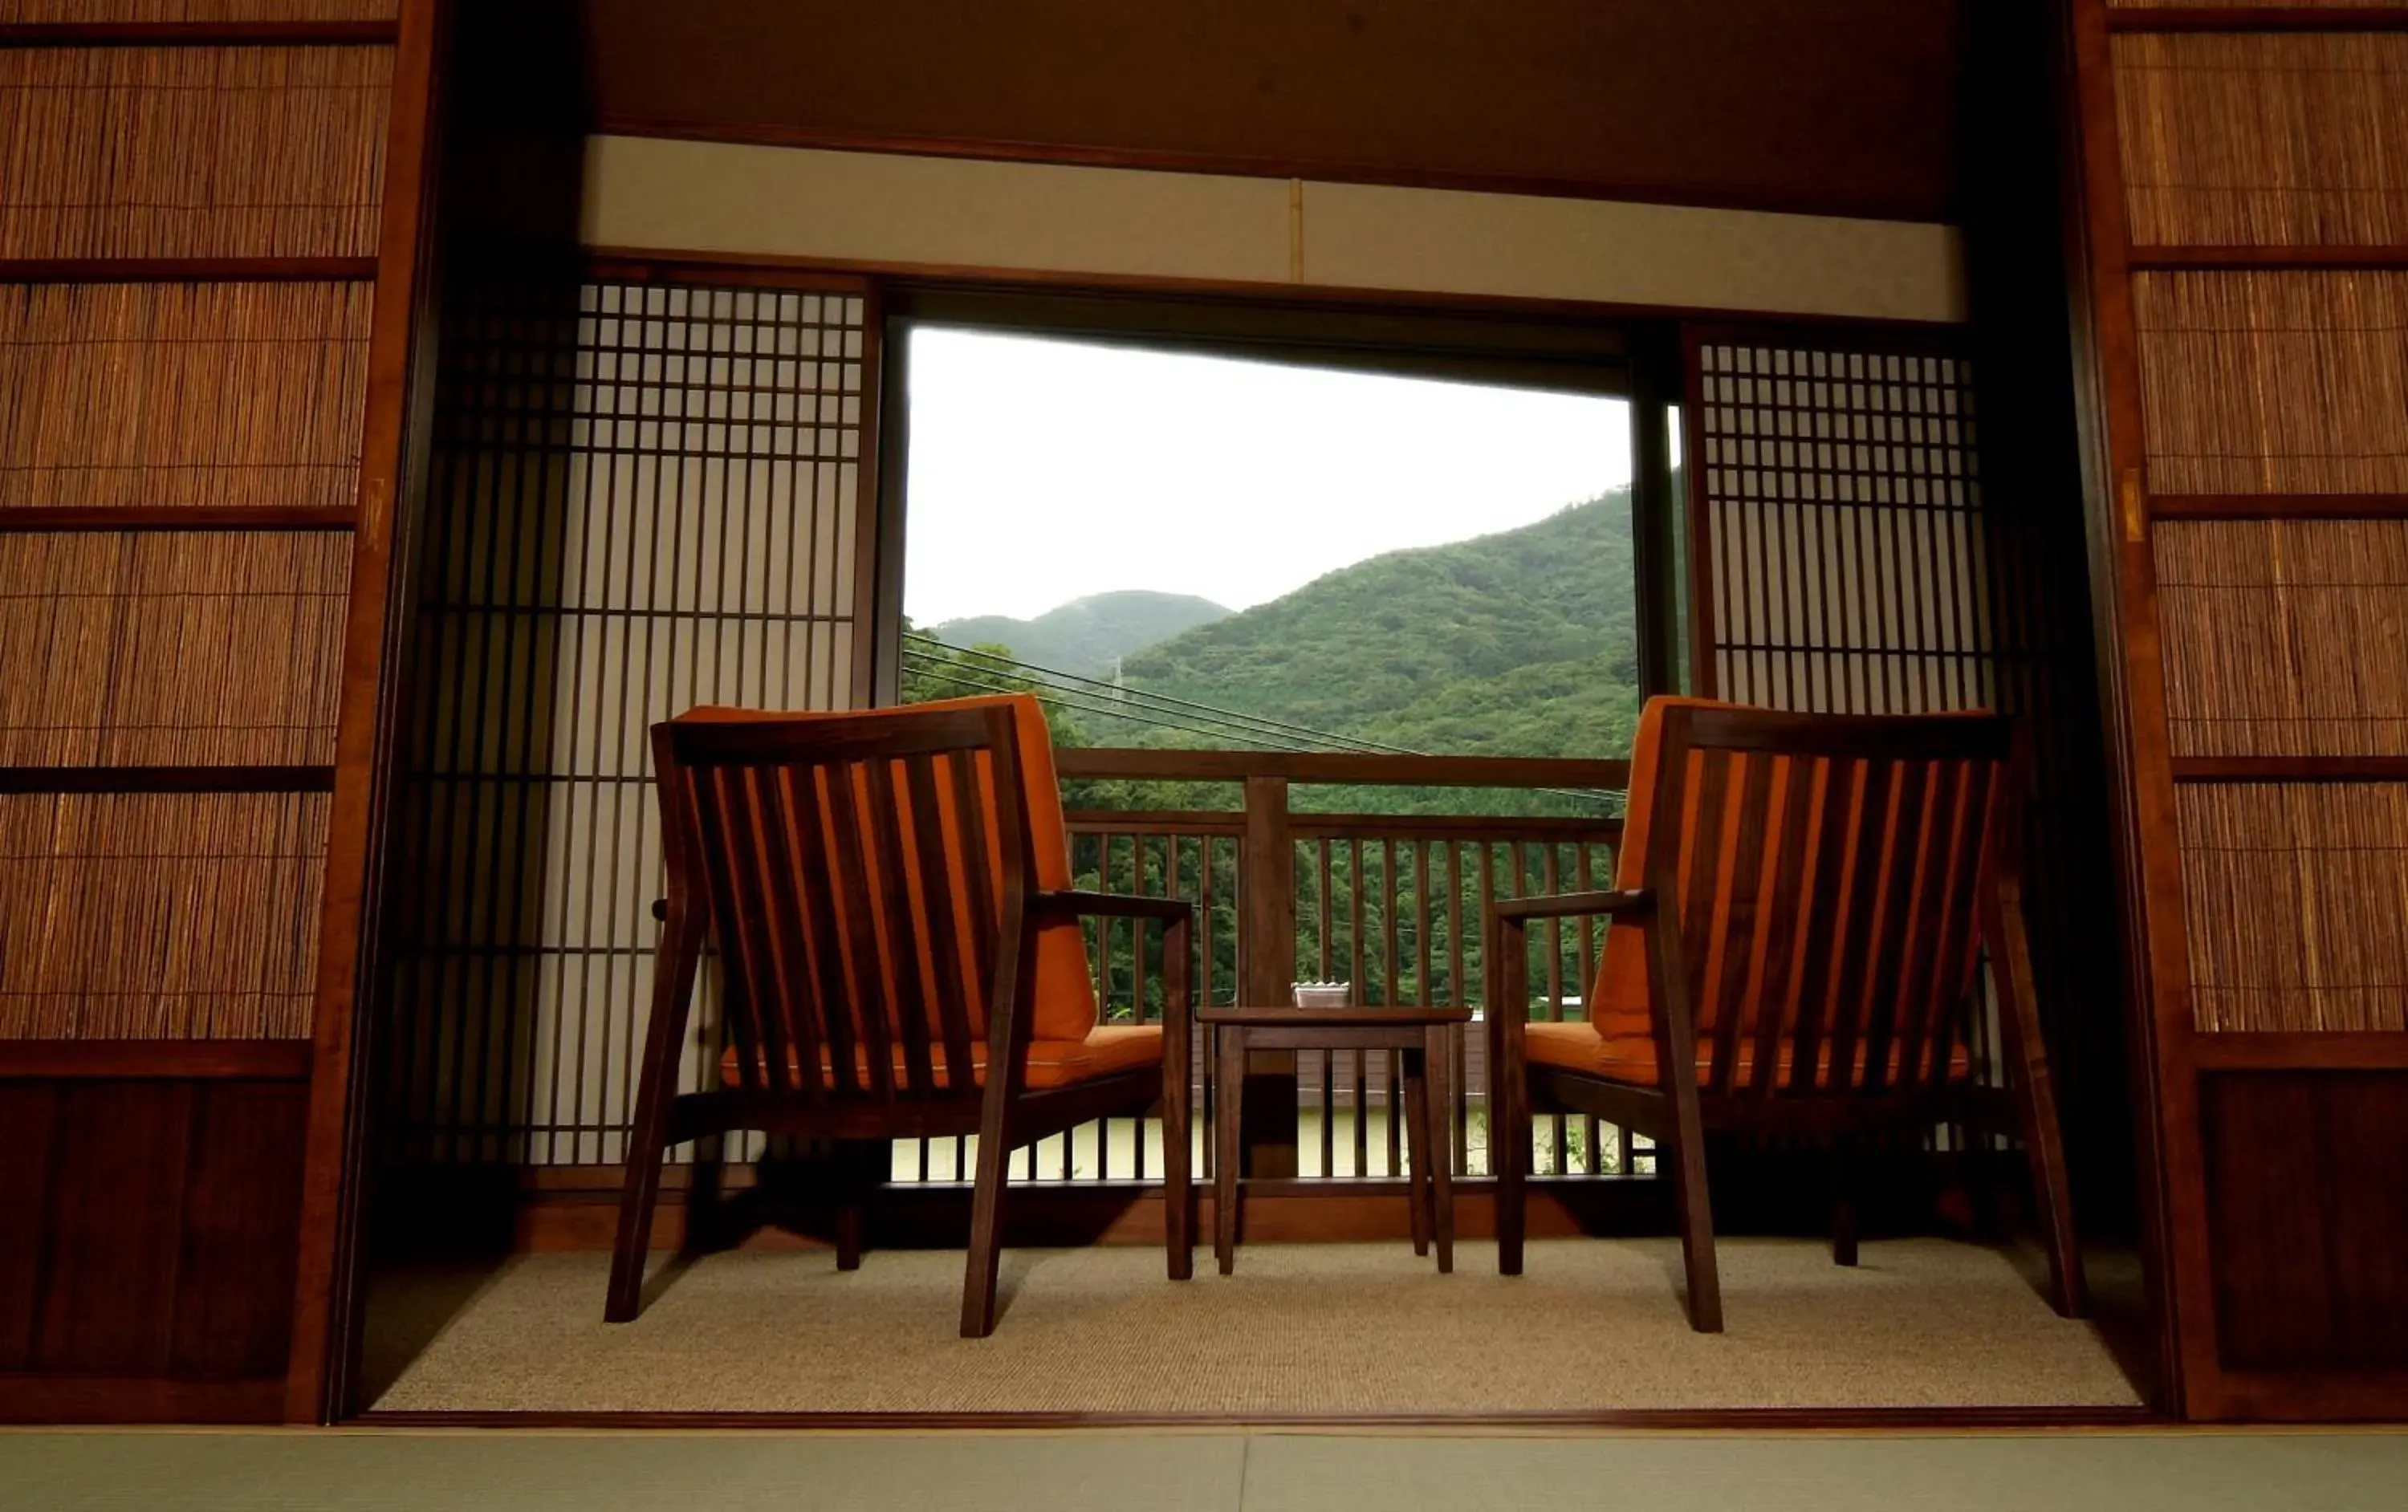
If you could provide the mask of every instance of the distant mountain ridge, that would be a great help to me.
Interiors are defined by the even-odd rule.
[[[1188,631],[1230,617],[1231,610],[1198,596],[1142,591],[1117,591],[1081,597],[1027,620],[995,614],[950,620],[935,625],[929,633],[947,645],[962,649],[988,643],[1008,646],[1020,660],[1057,671],[1109,678],[1116,661]]]
[[[1146,691],[1404,749],[1462,754],[1611,756],[1627,753],[1638,715],[1637,617],[1629,492],[1622,488],[1526,526],[1430,548],[1390,552],[1330,573],[1279,599],[1187,630],[1125,660],[1125,682]],[[1149,744],[1206,744],[1178,734],[1112,730],[1110,738]]]

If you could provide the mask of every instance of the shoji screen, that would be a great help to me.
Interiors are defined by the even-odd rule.
[[[661,863],[648,726],[699,703],[820,709],[852,706],[861,693],[861,489],[874,432],[875,314],[864,286],[825,279],[729,286],[631,271],[626,278],[480,280],[461,284],[449,299],[437,448],[401,823],[411,838],[384,1088],[386,1158],[399,1164],[607,1165],[620,1161],[650,1000]],[[717,1070],[712,1048],[689,1047],[686,1085],[701,1088]]]
[[[2111,1022],[2116,1005],[2098,979],[2100,899],[2086,848],[2070,830],[2098,810],[2095,727],[2080,705],[2090,697],[2080,576],[2055,565],[2081,537],[2072,500],[1994,496],[1984,488],[1976,376],[1962,332],[1800,326],[1691,328],[1683,417],[1698,687],[1714,697],[1805,712],[1899,714],[1985,706],[2023,717],[2033,748],[2022,845],[2040,1002],[2080,1167],[2082,1126],[2122,1091],[2085,1082],[2121,1057]],[[2121,1148],[2103,1133],[2094,1143],[2103,1151]]]
[[[0,1417],[314,1418],[332,1241],[310,1211],[309,1156],[339,1168],[339,1140],[311,1142],[313,1094],[340,1113],[342,1079],[311,1075],[322,1040],[339,1047],[359,916],[384,563],[391,546],[435,13],[416,0],[0,0]]]
[[[2184,1401],[2199,1416],[2364,1416],[2408,1411],[2408,667],[2400,638],[2408,609],[2408,37],[2397,7],[2300,5],[2215,12],[2086,0],[2075,12],[2104,477],[2095,505],[2117,612],[2140,921],[2149,969],[2170,1261]]]
[[[1905,713],[1986,706],[1995,700],[1993,607],[1986,575],[1990,551],[1978,477],[1971,366],[1950,339],[1817,332],[1693,329],[1688,341],[1685,465],[1692,494],[1690,545],[1700,691],[1742,702],[1815,712]]]

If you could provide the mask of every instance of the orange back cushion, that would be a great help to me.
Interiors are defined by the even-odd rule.
[[[1019,736],[1022,798],[1031,834],[1034,871],[1028,882],[1035,891],[1065,890],[1073,885],[1069,850],[1049,729],[1040,702],[1031,694],[1016,693],[968,697],[910,706],[908,709],[832,712],[767,711],[712,706],[696,707],[679,717],[683,720],[716,721],[856,718],[940,708],[1010,707]],[[1082,928],[1074,919],[1047,924],[1038,931],[1033,1038],[1043,1040],[1082,1040],[1096,1025],[1098,1014]],[[992,769],[982,758],[978,763],[989,832],[982,838],[998,862],[1002,842],[995,831]],[[922,890],[915,849],[903,847],[903,865],[914,892]],[[951,822],[943,824],[946,850],[957,859],[961,838]],[[969,983],[972,1002],[982,1006],[986,983]],[[985,1030],[982,1012],[977,1032]]]
[[[1651,1034],[1644,930],[1636,922],[1616,921],[1610,927],[1587,1005],[1591,1025],[1606,1037],[1643,1037]],[[1713,700],[1658,695],[1646,701],[1634,742],[1623,835],[1616,858],[1614,884],[1617,889],[1635,890],[1645,886],[1645,855],[1656,816],[1652,813],[1664,710],[1673,706],[1722,706]]]

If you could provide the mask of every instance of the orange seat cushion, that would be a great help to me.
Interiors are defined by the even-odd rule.
[[[1031,886],[1041,891],[1061,891],[1072,887],[1069,847],[1049,729],[1040,702],[1028,693],[958,698],[910,706],[896,712],[1009,706],[1017,727],[1023,802],[1031,834],[1034,865]],[[1041,1041],[1082,1041],[1098,1024],[1098,1012],[1082,926],[1074,919],[1042,924],[1037,932],[1033,1037]],[[871,717],[885,711],[778,712],[701,706],[678,717],[681,721],[808,720]],[[988,796],[988,846],[999,855],[999,843],[993,830],[993,777],[982,754],[979,763],[981,785]],[[979,1007],[973,1026],[975,1037],[983,1038],[985,983],[972,983],[969,988]],[[920,887],[917,850],[906,844],[902,864],[914,892]],[[948,853],[958,857],[960,839],[949,823],[943,835]]]
[[[1532,1022],[1526,1026],[1525,1045],[1527,1063],[1571,1070],[1634,1086],[1654,1087],[1660,1083],[1656,1042],[1651,1034],[1607,1036],[1587,1022]],[[1756,1054],[1755,1044],[1743,1040],[1738,1047],[1732,1085],[1749,1086]],[[1780,1043],[1774,1085],[1784,1088],[1790,1085],[1795,1049],[1786,1039]],[[1697,1048],[1696,1075],[1701,1087],[1711,1080],[1713,1045],[1702,1035]],[[1815,1085],[1828,1088],[1832,1048],[1827,1041],[1817,1054]],[[1969,1054],[1960,1046],[1952,1053],[1947,1073],[1952,1079],[1971,1076]],[[1904,1046],[1893,1041],[1888,1053],[1888,1085],[1899,1084]],[[1855,1048],[1852,1082],[1861,1077],[1870,1054],[1870,1046],[1860,1040]]]
[[[1079,1040],[1035,1039],[1030,1046],[1026,1085],[1031,1091],[1059,1088],[1117,1073],[1158,1065],[1163,1056],[1163,1031],[1159,1025],[1099,1026]],[[721,1079],[729,1086],[741,1086],[739,1053],[731,1048],[721,1059]],[[983,1087],[988,1055],[983,1040],[972,1043],[973,1084]],[[931,1046],[934,1080],[940,1089],[951,1082],[941,1046]],[[856,1048],[856,1087],[868,1087],[868,1050]],[[907,1054],[900,1045],[893,1050],[894,1076],[898,1088],[906,1077]],[[822,1085],[833,1088],[836,1080],[831,1054],[824,1048],[821,1057]],[[788,1051],[789,1080],[799,1073],[799,1056]]]

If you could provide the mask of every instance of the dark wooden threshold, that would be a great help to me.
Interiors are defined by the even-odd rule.
[[[0,1079],[118,1079],[139,1080],[207,1079],[301,1080],[310,1076],[313,1046],[307,1039],[276,1040],[0,1040]]]
[[[2215,1405],[2220,1416],[2242,1420],[2314,1423],[2350,1422],[2408,1423],[2408,1370],[2303,1371],[2228,1371],[2217,1385]]]
[[[2408,1033],[2367,1032],[2312,1033],[2308,1032],[2246,1033],[2199,1034],[2189,1040],[2193,1065],[2201,1071],[2408,1069]]]
[[[928,1413],[392,1412],[366,1411],[345,1422],[380,1428],[494,1429],[850,1431],[888,1429],[901,1432],[1231,1427],[1398,1430],[1484,1427],[1531,1429],[1627,1428],[1663,1431],[1729,1430],[1743,1432],[1946,1432],[2162,1427],[2171,1420],[2143,1406],[2068,1406],[2059,1407],[1695,1408],[1434,1414],[1291,1414]]]
[[[398,42],[399,27],[395,21],[181,21],[26,22],[0,24],[0,48],[141,47],[267,47],[344,45],[393,45]]]
[[[281,1378],[193,1381],[146,1377],[119,1377],[0,1373],[0,1423],[25,1425],[170,1424],[273,1424],[284,1420],[283,1382]]]
[[[50,283],[346,282],[374,281],[379,268],[374,258],[270,258],[266,259],[90,259],[0,260],[0,283]]]
[[[373,1221],[381,1253],[488,1254],[609,1249],[615,1236],[623,1168],[612,1165],[525,1168],[466,1164],[399,1166],[380,1175]],[[1242,1207],[1243,1238],[1250,1242],[1407,1242],[1411,1233],[1401,1187],[1389,1181],[1288,1180],[1248,1182]],[[1018,1246],[1161,1243],[1165,1205],[1156,1183],[1015,1184],[1006,1210],[1007,1242]],[[727,1167],[696,1248],[816,1248],[831,1241],[834,1215],[822,1208],[809,1165]],[[1645,1177],[1536,1177],[1528,1183],[1528,1231],[1534,1237],[1658,1236],[1676,1233],[1670,1193],[1663,1182]],[[1819,1166],[1801,1158],[1762,1152],[1728,1162],[1717,1172],[1716,1213],[1727,1232],[1814,1234],[1827,1232]],[[1959,1233],[1964,1173],[1946,1158],[1906,1152],[1865,1180],[1864,1221],[1880,1232]],[[872,1242],[884,1248],[958,1248],[966,1241],[971,1191],[967,1183],[895,1184],[882,1190],[871,1208]],[[695,1167],[668,1166],[652,1238],[655,1250],[685,1247]],[[1495,1229],[1494,1184],[1484,1177],[1455,1183],[1457,1233],[1467,1239],[1493,1237]],[[1208,1234],[1214,1198],[1201,1184],[1196,1201]]]
[[[2179,757],[2170,760],[2171,776],[2176,783],[2253,783],[2385,782],[2408,781],[2408,756],[2303,757]]]
[[[2408,6],[2260,6],[2133,7],[2114,7],[2105,11],[2110,33],[2267,32],[2380,32],[2408,30]]]
[[[199,766],[0,766],[0,792],[31,793],[184,793],[331,792],[334,786],[334,767],[327,765],[255,766],[203,765]]]
[[[328,532],[352,531],[357,525],[357,510],[351,507],[282,506],[33,506],[0,508],[0,534],[29,533],[169,531]]]
[[[2408,246],[2200,246],[2145,245],[2130,247],[2125,259],[2128,271],[2240,270],[2297,270],[2320,271],[2378,270],[2408,267]]]

